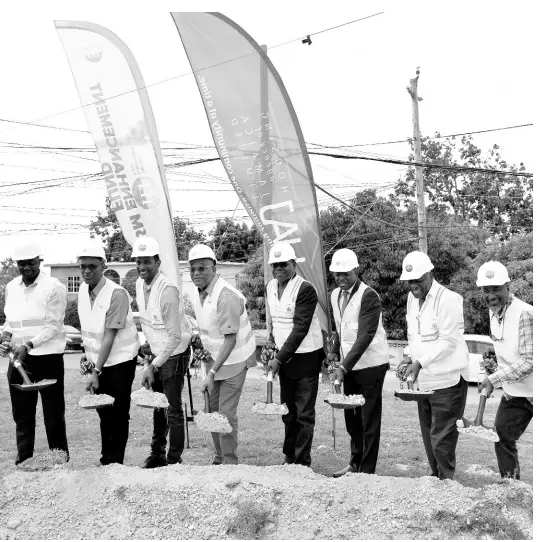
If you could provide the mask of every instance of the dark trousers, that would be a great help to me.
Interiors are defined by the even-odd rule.
[[[185,352],[171,357],[165,362],[155,375],[155,380],[152,386],[153,391],[163,393],[168,400],[169,406],[166,411],[162,409],[153,409],[153,435],[151,445],[151,455],[159,458],[167,458],[168,464],[181,463],[185,440],[183,407],[182,402],[182,393],[184,385],[184,379],[190,360],[190,347]],[[170,443],[168,453],[166,457],[167,435]]]
[[[45,379],[56,379],[57,383],[37,391],[22,391],[10,385],[9,390],[11,398],[12,412],[16,427],[16,434],[17,452],[16,465],[33,456],[35,439],[36,412],[38,392],[41,396],[44,420],[49,448],[62,450],[68,453],[68,449],[66,433],[64,387],[64,367],[63,354],[50,354],[39,356],[26,355],[23,366],[28,374],[30,380],[35,383]],[[9,364],[8,375],[8,384],[22,384],[23,380],[19,372]]]
[[[356,371],[350,371],[344,377],[344,395],[353,395],[358,394],[363,395],[365,401],[364,405],[355,409],[344,411],[345,422],[347,431],[351,438],[350,446],[351,452],[350,465],[354,466],[359,472],[374,474],[376,466],[380,442],[382,409],[382,389],[386,373],[389,368],[389,363]]]
[[[495,420],[495,425],[500,441],[495,443],[495,450],[501,477],[513,477],[520,480],[520,471],[516,441],[522,436],[533,416],[533,405],[528,399],[521,397],[513,397],[507,401],[506,396],[502,396],[497,412]]]
[[[280,370],[281,404],[285,403],[290,411],[282,417],[285,427],[285,432],[283,448],[283,452],[289,461],[307,466],[311,465],[311,451],[315,422],[315,406],[318,390],[319,375],[296,378],[290,377]]]
[[[99,379],[99,387],[96,394],[107,394],[115,398],[113,406],[97,409],[100,419],[101,441],[102,445],[101,452],[103,464],[112,463],[119,463],[123,464],[126,445],[128,440],[130,415],[131,391],[136,369],[136,358],[109,367],[105,366]]]
[[[447,388],[437,390],[431,395],[418,402],[418,412],[422,436],[428,460],[432,470],[432,475],[442,479],[453,479],[456,465],[455,451],[459,435],[456,425],[456,421],[462,418],[466,402],[468,383],[461,377],[458,384]]]

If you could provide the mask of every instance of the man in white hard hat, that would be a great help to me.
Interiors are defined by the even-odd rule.
[[[136,361],[139,348],[139,340],[131,309],[131,298],[126,290],[103,275],[106,265],[106,259],[104,249],[98,241],[91,241],[81,248],[78,255],[78,263],[84,283],[80,286],[78,297],[78,311],[81,324],[81,330],[87,359],[94,363],[94,369],[87,382],[87,389],[92,389],[98,394],[106,394],[115,398],[113,406],[97,410],[100,420],[101,442],[101,453],[100,464],[105,465],[116,463],[123,464],[125,451],[129,433],[131,390],[136,368]]]
[[[486,389],[489,396],[495,388],[503,387],[503,394],[496,414],[495,425],[500,441],[495,443],[495,450],[501,477],[521,478],[516,442],[522,436],[533,416],[533,307],[519,299],[509,292],[510,279],[506,267],[498,261],[489,261],[481,266],[478,272],[476,285],[481,288],[484,301],[489,309],[490,323],[490,335],[493,341],[498,365],[498,370],[484,379],[479,385],[478,390]]]
[[[289,412],[282,416],[285,430],[283,446],[284,463],[305,465],[309,467],[311,463],[311,452],[315,423],[315,406],[318,390],[319,374],[324,356],[322,331],[316,312],[318,297],[314,286],[297,274],[296,254],[291,244],[285,243],[277,243],[272,246],[269,253],[269,263],[272,268],[274,278],[267,284],[266,299],[271,315],[272,327],[270,340],[276,343],[279,351],[269,365],[269,370],[279,375],[280,382],[281,402],[287,405]]]
[[[167,396],[169,406],[166,413],[163,409],[153,409],[153,432],[150,455],[143,464],[143,468],[155,468],[171,464],[182,463],[185,433],[182,400],[182,392],[190,358],[190,343],[191,335],[186,328],[186,322],[180,308],[180,291],[160,270],[161,261],[158,242],[150,237],[140,237],[134,242],[132,256],[135,260],[139,277],[136,282],[136,297],[142,328],[147,341],[141,348],[144,355],[155,356],[144,371],[141,384]],[[169,448],[166,455],[167,436],[169,436]]]
[[[199,243],[189,251],[190,276],[199,294],[192,300],[203,346],[211,353],[212,362],[208,365],[209,371],[201,386],[201,392],[209,391],[211,411],[217,411],[226,416],[232,428],[232,433],[212,433],[215,450],[213,464],[238,464],[237,448],[238,428],[237,410],[248,367],[255,364],[256,341],[246,310],[246,300],[244,296],[216,273],[216,258],[212,248]]]
[[[14,355],[24,366],[31,379],[35,382],[47,379],[56,379],[57,383],[40,390],[44,420],[49,448],[64,451],[69,456],[66,433],[64,387],[64,364],[63,355],[66,343],[66,334],[63,326],[67,301],[66,288],[56,279],[44,274],[40,268],[42,252],[41,247],[34,241],[16,247],[13,254],[20,275],[7,284],[5,304],[6,323],[0,338],[0,355],[5,356],[10,342],[14,347]],[[17,456],[15,463],[18,464],[33,456],[35,437],[37,391],[22,391],[9,385],[13,417],[16,427]],[[22,384],[22,377],[9,364],[8,379],[9,384]]]
[[[352,250],[344,248],[336,251],[332,258],[330,268],[337,285],[331,294],[332,309],[336,326],[336,339],[329,359],[339,358],[341,362],[335,374],[335,378],[342,383],[345,395],[363,395],[366,404],[353,410],[344,410],[347,431],[351,438],[350,446],[351,454],[349,465],[334,473],[333,477],[337,478],[350,472],[375,473],[380,441],[382,409],[382,389],[386,373],[389,369],[389,355],[386,333],[383,327],[380,298],[378,293],[358,278],[358,269],[359,265],[356,254]]]
[[[458,439],[457,420],[461,418],[465,407],[469,375],[469,356],[467,347],[463,337],[464,330],[463,299],[460,295],[440,285],[433,277],[431,272],[434,267],[427,255],[422,252],[416,251],[409,254],[403,259],[401,280],[406,281],[410,291],[407,302],[407,330],[411,362],[406,371],[405,378],[412,376],[414,383],[419,376],[419,386],[421,391],[435,391],[418,402],[418,411],[423,441],[433,476],[443,479],[453,479],[456,463],[455,451]]]

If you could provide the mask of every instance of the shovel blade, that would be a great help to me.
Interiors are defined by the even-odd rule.
[[[58,381],[55,379],[50,379],[48,380],[44,380],[36,383],[28,384],[12,384],[12,386],[22,391],[31,391],[40,390],[50,386],[56,383]]]

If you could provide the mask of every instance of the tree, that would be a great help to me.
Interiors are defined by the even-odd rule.
[[[456,138],[444,139],[433,139],[423,138],[422,143],[422,160],[429,163],[473,168],[502,169],[507,173],[485,173],[424,167],[424,188],[430,203],[427,209],[428,214],[438,209],[444,209],[453,214],[456,220],[469,221],[489,231],[503,240],[516,233],[532,231],[533,198],[532,193],[533,179],[511,175],[507,172],[525,172],[525,167],[523,163],[518,166],[508,164],[501,156],[499,146],[495,145],[485,154],[474,144],[471,136],[463,136],[457,150]],[[399,180],[395,193],[398,199],[407,205],[415,199],[415,167],[409,167],[404,178]],[[438,132],[434,137],[441,137]]]
[[[247,309],[251,324],[254,329],[260,329],[264,328],[266,324],[264,270],[263,247],[261,244],[250,259],[241,274],[238,287],[247,300]]]
[[[89,227],[91,237],[100,237],[104,244],[106,254],[109,261],[130,261],[132,258],[132,248],[125,239],[116,216],[110,205],[108,197],[106,205],[107,211],[106,216],[99,213],[96,219],[90,222]],[[190,224],[188,220],[184,220],[178,217],[173,217],[173,224],[176,243],[177,255],[179,260],[184,260],[188,257],[188,252],[193,245],[206,242],[205,234],[201,231],[195,230]]]
[[[483,300],[480,289],[476,285],[477,272],[480,266],[486,262],[492,260],[499,261],[507,267],[511,281],[509,285],[511,293],[526,302],[532,304],[533,294],[533,233],[513,235],[507,242],[495,241],[486,247],[473,259],[467,261],[465,266],[456,273],[449,286],[464,297],[465,331],[480,334],[489,334],[489,321],[488,310]]]
[[[19,274],[16,263],[10,256],[0,262],[0,277],[9,277],[10,279],[15,277]]]
[[[209,243],[213,246],[216,256],[219,261],[239,261],[246,262],[255,252],[258,247],[263,244],[262,238],[255,226],[248,227],[245,223],[234,222],[230,217],[223,220],[218,220],[215,227],[209,233],[210,239]]]
[[[132,299],[131,306],[132,311],[138,311],[138,308],[136,298],[136,283],[137,277],[126,277],[121,281],[121,286],[127,290]]]

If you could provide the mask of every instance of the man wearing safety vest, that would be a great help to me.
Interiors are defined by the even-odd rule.
[[[57,379],[56,383],[40,390],[44,420],[49,448],[64,451],[69,456],[66,433],[64,387],[64,362],[63,355],[66,343],[66,334],[63,326],[67,301],[66,288],[56,279],[44,274],[40,269],[42,251],[38,243],[27,243],[16,248],[13,253],[20,275],[7,284],[5,304],[6,323],[0,338],[0,355],[7,356],[7,347],[10,342],[15,346],[14,355],[24,366],[31,380],[35,382],[47,379]],[[36,410],[38,391],[23,391],[9,385],[13,417],[16,427],[17,456],[15,463],[18,464],[33,456],[35,438]],[[9,364],[8,379],[9,384],[23,384],[22,377]]]
[[[141,348],[142,354],[155,357],[143,373],[142,384],[160,393],[164,393],[169,403],[166,413],[163,409],[153,409],[153,434],[150,454],[143,464],[143,468],[154,468],[172,464],[181,463],[185,437],[184,418],[181,395],[184,385],[184,377],[187,371],[190,358],[190,343],[191,335],[186,329],[186,322],[180,310],[180,290],[160,272],[159,244],[155,239],[148,237],[140,237],[134,242],[132,256],[135,260],[139,277],[136,282],[136,299],[142,328],[147,342]],[[166,446],[169,433],[169,449],[166,456]]]
[[[386,335],[382,322],[381,305],[379,295],[359,279],[357,274],[359,265],[356,254],[347,248],[338,250],[334,253],[330,267],[338,287],[331,294],[332,309],[336,326],[336,339],[333,346],[332,354],[328,359],[339,357],[341,363],[335,374],[336,379],[343,383],[345,395],[362,395],[365,400],[364,405],[352,410],[345,410],[344,414],[347,431],[351,438],[351,457],[348,466],[334,473],[333,477],[337,478],[349,472],[375,473],[380,441],[382,409],[382,389],[386,373],[389,369],[389,355]]]
[[[255,364],[256,341],[246,310],[246,300],[244,296],[216,273],[216,257],[211,248],[205,245],[198,244],[189,251],[190,276],[199,293],[192,300],[203,346],[210,352],[213,363],[201,385],[201,392],[209,391],[211,412],[217,411],[226,416],[232,428],[232,433],[211,433],[215,448],[214,465],[238,463],[237,447],[238,431],[238,421],[237,410],[248,367]]]
[[[484,379],[479,386],[478,390],[486,389],[489,396],[495,388],[503,387],[503,394],[496,414],[495,427],[500,440],[495,443],[495,450],[501,477],[521,478],[516,442],[522,436],[533,416],[533,307],[519,299],[509,292],[509,277],[506,267],[498,261],[490,261],[479,267],[476,285],[481,288],[484,301],[489,309],[490,323],[490,334],[493,341],[498,365],[498,370]]]
[[[78,255],[78,262],[84,282],[80,287],[78,297],[78,311],[86,356],[95,366],[92,374],[88,375],[87,389],[99,394],[106,394],[115,398],[113,406],[99,409],[101,440],[101,464],[123,463],[129,432],[131,389],[135,374],[139,342],[138,335],[131,311],[131,298],[125,289],[103,276],[106,265],[106,258],[102,245],[95,241],[83,246]]]
[[[319,374],[324,356],[322,331],[316,312],[318,297],[314,286],[296,273],[296,255],[292,245],[285,243],[277,243],[270,248],[269,261],[275,278],[268,283],[266,297],[270,312],[272,327],[272,338],[279,350],[274,359],[269,362],[269,369],[275,375],[279,373],[281,393],[281,403],[287,405],[289,412],[281,417],[285,427],[283,449],[284,463],[311,466],[311,451],[315,422],[315,406],[318,390]]]
[[[411,362],[406,370],[405,378],[411,376],[414,383],[419,376],[419,390],[435,392],[418,401],[418,411],[422,436],[432,475],[442,479],[453,479],[456,463],[455,451],[458,439],[457,420],[461,418],[465,408],[469,375],[469,353],[463,336],[464,330],[463,300],[460,295],[440,285],[430,273],[434,267],[427,254],[415,250],[403,259],[401,280],[406,281],[410,290],[407,302],[407,331]]]

